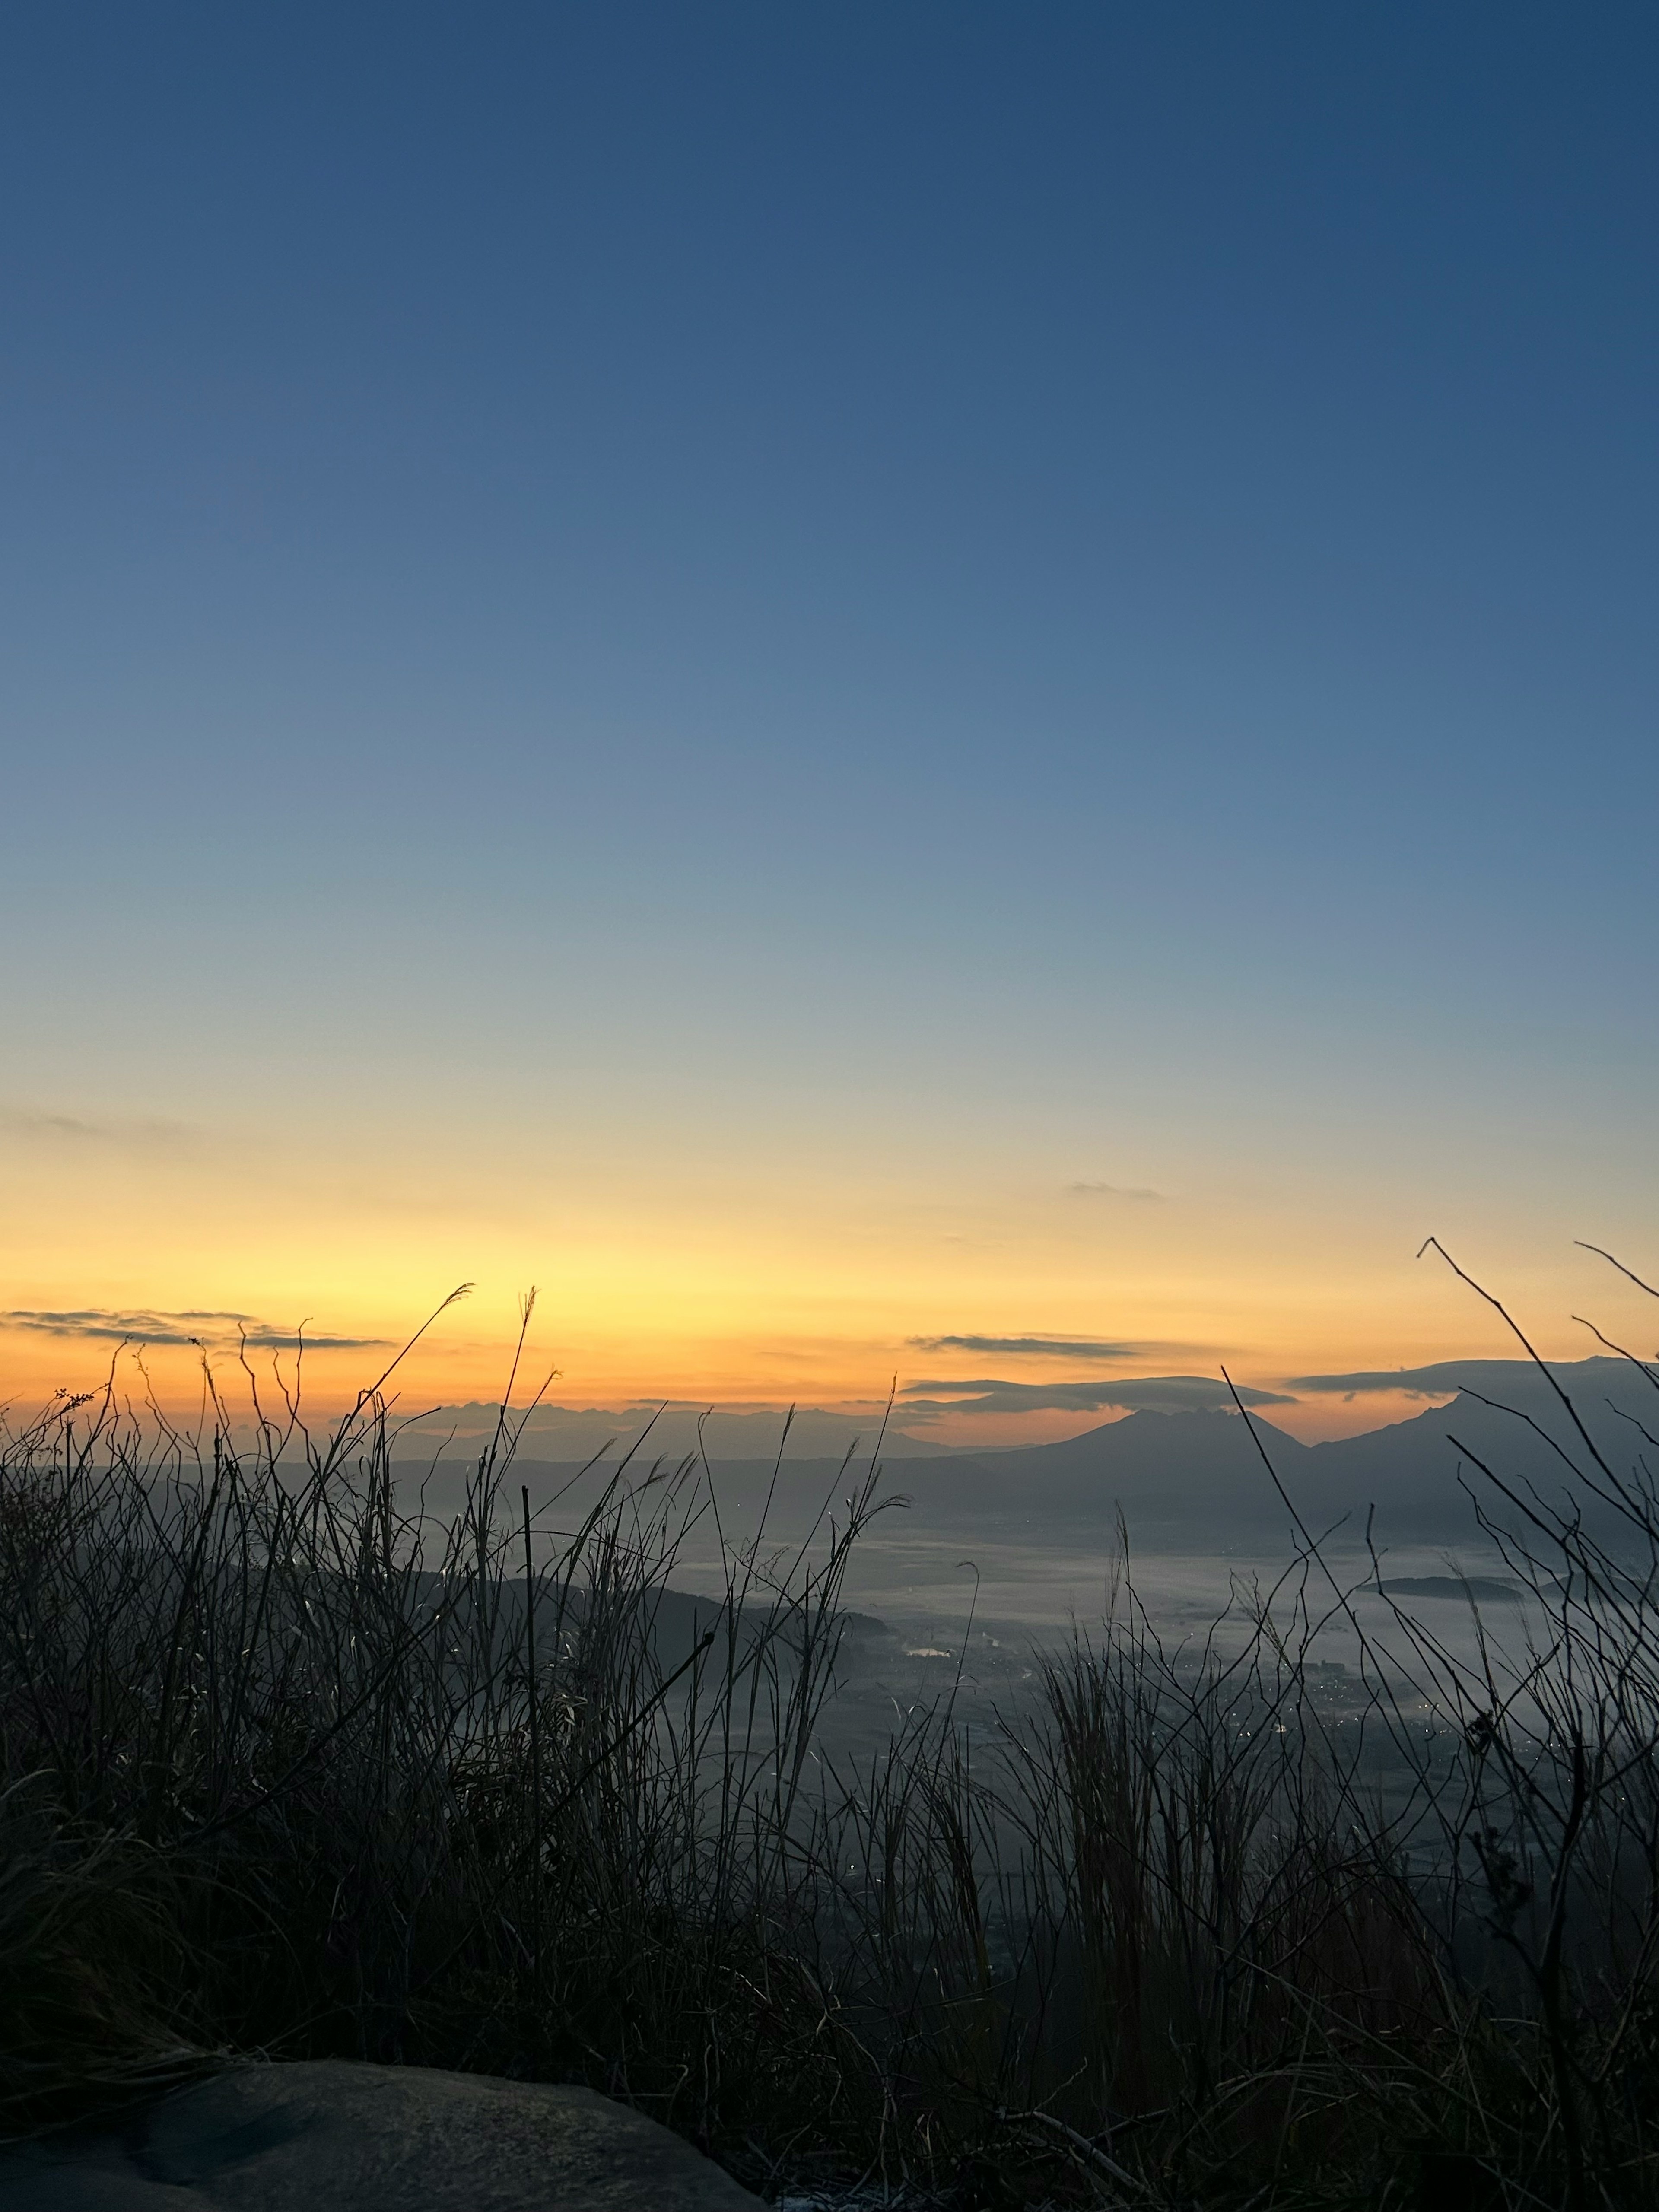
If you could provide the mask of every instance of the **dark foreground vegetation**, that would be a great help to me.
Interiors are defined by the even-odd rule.
[[[349,2056],[586,2081],[665,2119],[766,2194],[862,2187],[864,2200],[975,2205],[1626,2207],[1659,2203],[1659,1501],[1646,1431],[1607,1443],[1589,1409],[1572,1409],[1559,1492],[1534,1494],[1466,1464],[1472,1506],[1529,1598],[1507,1647],[1463,1658],[1401,1608],[1387,1653],[1364,1638],[1316,1539],[1288,1510],[1288,1572],[1237,1633],[1166,1650],[1124,1587],[1110,1619],[1050,1660],[1033,1705],[970,1742],[945,1698],[869,1758],[830,1759],[817,1731],[837,1677],[841,1586],[877,1488],[863,1480],[802,1553],[728,1544],[726,1595],[693,1607],[665,1594],[688,1525],[719,1512],[704,1469],[624,1468],[559,1529],[526,1525],[506,1417],[454,1525],[434,1529],[394,1486],[385,1400],[372,1393],[325,1443],[308,1439],[291,1407],[236,1451],[223,1422],[201,1447],[105,1400],[58,1405],[0,1455],[0,2133],[18,2134],[239,2052]],[[1312,1652],[1328,1621],[1360,1640],[1359,1703],[1334,1713]]]

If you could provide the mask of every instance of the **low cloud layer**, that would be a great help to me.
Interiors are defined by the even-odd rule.
[[[991,1336],[975,1334],[953,1334],[928,1337],[914,1337],[906,1340],[911,1347],[931,1352],[957,1351],[978,1354],[1034,1356],[1095,1360],[1126,1358],[1143,1355],[1145,1348],[1133,1344],[1038,1336]]]
[[[1231,1410],[1234,1401],[1225,1382],[1208,1377],[1186,1376],[1030,1383],[997,1378],[921,1380],[903,1387],[904,1418],[966,1413],[1008,1413],[1046,1410],[1182,1413]],[[1239,1386],[1237,1397],[1248,1407],[1295,1403],[1288,1395]],[[921,1395],[942,1392],[953,1393],[950,1399]]]
[[[382,1347],[387,1340],[321,1334],[282,1328],[246,1314],[194,1309],[178,1312],[86,1309],[66,1311],[15,1310],[0,1312],[0,1326],[65,1340],[91,1342],[210,1346],[242,1343],[251,1349],[298,1349],[302,1342],[307,1350],[355,1350]]]
[[[1292,1389],[1314,1394],[1350,1396],[1377,1393],[1396,1393],[1423,1399],[1450,1396],[1464,1388],[1498,1399],[1516,1385],[1539,1382],[1537,1368],[1527,1359],[1474,1359],[1441,1362],[1415,1368],[1304,1376],[1290,1378]],[[1552,1370],[1564,1378],[1621,1364],[1600,1358],[1577,1362],[1551,1362]]]
[[[855,1409],[798,1407],[785,1431],[785,1414],[777,1406],[752,1403],[709,1407],[706,1401],[639,1401],[621,1409],[541,1405],[528,1416],[524,1427],[525,1451],[544,1459],[585,1461],[608,1444],[629,1445],[649,1427],[643,1446],[644,1462],[702,1449],[714,1460],[770,1461],[781,1450],[787,1459],[841,1458],[851,1449],[871,1449],[883,1433],[887,1408],[882,1402]],[[435,1443],[446,1452],[493,1430],[498,1414],[495,1406],[476,1402],[435,1409],[406,1425],[403,1432],[406,1450]],[[908,1437],[887,1422],[882,1455],[891,1458],[944,1456],[951,1447]]]
[[[1103,1198],[1133,1203],[1167,1203],[1167,1194],[1149,1188],[1118,1186],[1102,1181],[1077,1181],[1066,1185],[1068,1194],[1074,1196]]]

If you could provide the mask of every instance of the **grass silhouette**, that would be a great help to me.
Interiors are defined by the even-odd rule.
[[[115,1398],[60,1401],[0,1448],[0,2130],[24,2133],[246,2053],[360,2057],[590,2082],[666,2120],[763,2191],[834,2187],[957,2206],[1635,2206],[1659,2201],[1652,2111],[1659,2076],[1659,1504],[1642,1429],[1620,1462],[1572,1406],[1556,1496],[1469,1466],[1471,1509],[1528,1601],[1528,1634],[1463,1657],[1395,1598],[1386,1650],[1294,1510],[1285,1575],[1236,1637],[1166,1650],[1124,1576],[1103,1626],[1048,1656],[1034,1705],[970,1739],[945,1695],[865,1759],[829,1755],[820,1725],[837,1688],[846,1570],[878,1499],[877,1461],[846,1476],[814,1539],[787,1556],[722,1541],[723,1589],[691,1604],[672,1584],[688,1535],[719,1522],[707,1464],[629,1460],[534,1515],[511,1474],[523,1419],[505,1408],[453,1522],[434,1525],[393,1478],[397,1437],[383,1378],[324,1439],[289,1401],[238,1449],[222,1409],[201,1441]],[[1333,1620],[1358,1642],[1359,1698],[1334,1712],[1313,1653]]]

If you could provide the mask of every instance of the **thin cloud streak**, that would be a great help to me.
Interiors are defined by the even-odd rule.
[[[978,1353],[1086,1359],[1116,1359],[1146,1356],[1146,1346],[1077,1339],[1031,1336],[994,1336],[970,1334],[910,1337],[905,1340],[909,1347],[930,1352],[958,1351]]]
[[[64,1143],[82,1146],[104,1146],[129,1150],[185,1150],[200,1142],[200,1133],[188,1124],[163,1118],[88,1117],[10,1106],[0,1106],[0,1134],[26,1141]]]
[[[74,1310],[12,1310],[0,1312],[0,1327],[77,1341],[167,1346],[240,1344],[252,1349],[300,1350],[351,1350],[383,1348],[389,1340],[380,1338],[318,1334],[283,1328],[249,1315],[219,1310],[190,1310],[176,1312],[85,1309]]]

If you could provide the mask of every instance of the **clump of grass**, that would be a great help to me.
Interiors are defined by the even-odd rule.
[[[169,2024],[175,1991],[189,1979],[194,1963],[177,1929],[156,1869],[143,1854],[108,1833],[67,1832],[27,1783],[9,1787],[0,1804],[0,2135],[139,2094],[158,2092],[213,2063],[212,2053],[184,2038]]]
[[[520,1424],[506,1411],[452,1523],[434,1525],[393,1481],[395,1431],[378,1389],[321,1441],[289,1403],[240,1450],[221,1417],[203,1443],[104,1400],[58,1407],[0,1451],[0,2130],[36,2125],[227,2053],[336,2054],[586,2081],[656,2113],[763,2186],[824,2178],[963,2205],[1643,2204],[1656,2193],[1648,2111],[1659,2082],[1659,1501],[1645,1462],[1617,1468],[1577,1412],[1553,1501],[1475,1468],[1474,1507],[1547,1626],[1526,1649],[1464,1661],[1400,1607],[1386,1651],[1299,1523],[1285,1575],[1231,1638],[1168,1652],[1124,1582],[1104,1626],[1049,1657],[1036,1701],[975,1741],[942,1700],[861,1762],[830,1759],[818,1726],[836,1686],[844,1577],[878,1496],[878,1468],[845,1475],[846,1506],[794,1555],[726,1547],[720,1589],[690,1605],[670,1589],[677,1559],[715,1502],[707,1465],[628,1462],[535,1516],[511,1475]],[[1358,1642],[1363,1698],[1334,1715],[1311,1657],[1333,1619]]]
[[[620,1469],[559,1535],[508,1510],[516,1426],[504,1419],[451,1527],[399,1507],[385,1404],[371,1397],[322,1445],[290,1419],[236,1452],[222,1422],[200,1455],[176,1431],[124,1416],[112,1398],[37,1422],[0,1453],[0,1742],[10,1794],[0,1801],[0,1983],[27,1996],[3,2022],[13,2117],[55,2109],[80,2083],[186,2045],[578,2074],[649,2105],[703,2140],[775,2108],[769,2083],[790,2067],[817,2079],[823,2005],[805,1963],[817,1881],[805,1801],[812,1735],[836,1659],[840,1585],[874,1481],[857,1480],[843,1521],[775,1587],[735,1555],[681,1655],[665,1592],[680,1541],[707,1505],[706,1472],[691,1464]]]

